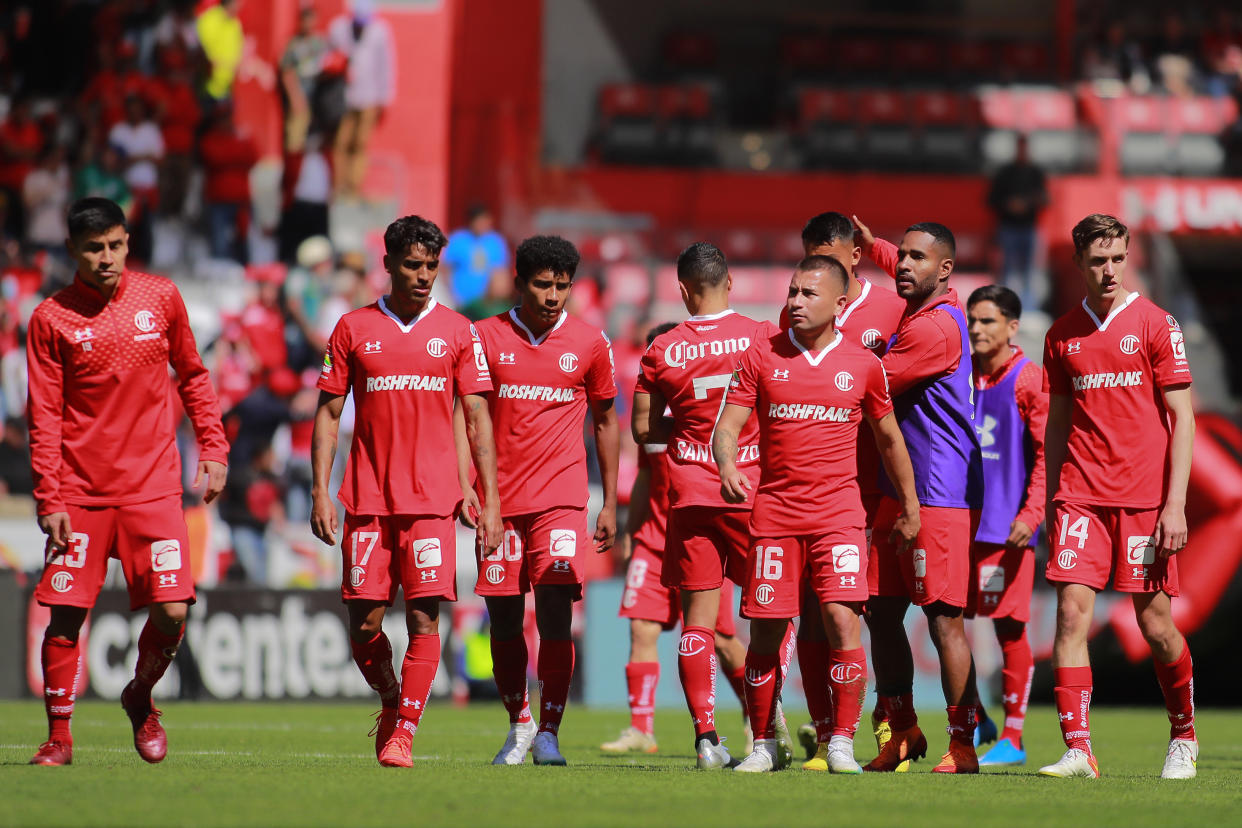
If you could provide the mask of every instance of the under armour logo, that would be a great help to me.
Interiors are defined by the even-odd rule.
[[[416,710],[421,709],[422,703],[415,699],[402,699],[401,703],[403,707],[412,707]]]
[[[774,369],[773,376],[773,380],[788,380],[789,376],[789,369]]]
[[[1059,713],[1059,720],[1063,722],[1073,720],[1075,714],[1071,711],[1067,712]]]
[[[381,351],[381,341],[368,341],[364,343],[364,353],[375,353]]]
[[[1066,349],[1067,353],[1077,353],[1081,351],[1081,341],[1075,341],[1067,344]]]
[[[563,712],[564,708],[564,705],[556,705],[550,702],[544,703],[544,709],[551,711]]]
[[[510,365],[515,364],[515,353],[506,353],[502,352],[499,356],[499,364],[506,364]]]
[[[1005,694],[1001,697],[1004,704],[1017,704],[1019,700],[1019,697],[1017,693],[1011,694]]]
[[[994,431],[998,424],[998,420],[994,417],[990,415],[985,415],[982,425],[976,423],[976,429],[980,442],[980,448],[987,448],[993,446],[996,442],[996,437]]]

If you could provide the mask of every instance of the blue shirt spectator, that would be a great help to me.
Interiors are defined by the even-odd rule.
[[[484,206],[474,206],[467,212],[467,226],[451,233],[441,257],[442,265],[447,265],[453,297],[459,309],[486,298],[493,278],[503,278],[508,259],[508,247],[503,237],[494,229],[492,216]]]

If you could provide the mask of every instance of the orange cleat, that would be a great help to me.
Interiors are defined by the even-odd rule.
[[[149,695],[145,698],[136,697],[133,681],[122,690],[121,703],[133,727],[134,745],[141,758],[148,763],[159,763],[165,758],[167,751],[167,735],[159,720],[162,712],[152,704]]]
[[[388,740],[378,758],[379,764],[385,767],[398,767],[409,768],[413,767],[412,756],[412,733],[402,727],[394,730],[393,734]]]
[[[34,756],[30,759],[29,764],[34,765],[59,766],[72,764],[72,745],[50,739],[42,744]]]
[[[877,757],[864,767],[865,772],[894,772],[906,761],[926,757],[927,741],[919,727],[916,725],[906,730],[898,731],[894,730]]]
[[[932,770],[933,773],[963,774],[977,774],[979,770],[978,758],[973,743],[951,740],[949,744],[949,750]]]
[[[380,758],[384,748],[394,732],[398,716],[397,708],[382,707],[376,714],[375,724],[368,735],[374,737],[375,752],[378,760]]]

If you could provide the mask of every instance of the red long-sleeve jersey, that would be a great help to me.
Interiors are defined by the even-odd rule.
[[[228,450],[218,402],[196,347],[183,300],[171,280],[125,270],[110,301],[80,279],[38,305],[29,323],[27,350],[29,385],[27,410],[37,511],[43,515],[66,510],[66,505],[109,506],[145,502],[181,492],[181,464],[174,438],[179,412],[173,398],[174,388],[191,420],[200,446],[200,459],[226,463]],[[176,372],[175,383],[167,372],[170,365]]]

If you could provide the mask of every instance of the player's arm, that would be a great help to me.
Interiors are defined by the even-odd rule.
[[[631,490],[625,525],[618,535],[614,550],[618,555],[623,568],[627,568],[632,552],[632,540],[635,533],[639,530],[650,514],[650,483],[651,471],[648,466],[640,466]],[[639,452],[643,451],[643,447],[639,446]]]
[[[959,345],[956,360],[950,356],[949,341],[945,331],[934,317],[940,315],[918,316],[909,320],[899,334],[893,345],[881,359],[887,376],[891,395],[898,396],[914,386],[928,379],[944,376],[956,369],[961,357]]]
[[[750,480],[735,466],[738,452],[738,438],[742,429],[753,411],[752,407],[726,402],[716,423],[712,439],[713,454],[721,482],[722,497],[729,503],[744,503],[747,499],[747,494],[751,489]]]
[[[648,392],[635,390],[631,415],[631,429],[633,438],[640,446],[649,443],[667,443],[671,432],[671,420],[662,415],[668,405],[660,392]]]
[[[1175,554],[1186,546],[1188,533],[1185,511],[1186,495],[1191,464],[1195,427],[1192,399],[1188,385],[1162,387],[1163,399],[1172,424],[1172,432],[1168,464],[1168,490],[1155,531],[1154,538],[1159,554],[1165,557]]]
[[[603,503],[597,519],[594,537],[596,553],[602,553],[611,548],[615,539],[617,527],[616,523],[618,476],[620,445],[620,432],[614,397],[590,400],[595,444],[603,490]]]
[[[481,506],[477,494],[472,486],[470,446],[461,398],[455,398],[453,413],[453,428],[458,470],[459,484],[462,494],[462,504],[460,516],[463,523],[471,528],[478,528],[478,519],[481,512]]]
[[[1067,395],[1052,393],[1049,397],[1048,412],[1044,443],[1046,475],[1045,514],[1050,517],[1055,514],[1054,501],[1059,485],[1060,474],[1067,454],[1068,438],[1072,415],[1073,399]]]
[[[902,511],[894,526],[891,539],[901,553],[906,551],[917,537],[920,527],[919,503],[917,498],[913,468],[904,439],[894,414],[890,412],[878,419],[868,418],[882,462],[889,479],[894,485]]]
[[[481,542],[486,552],[490,554],[500,545],[503,530],[500,513],[500,503],[497,479],[497,460],[492,423],[486,398],[481,394],[464,394],[461,399],[465,420],[467,436],[474,464],[482,490],[482,503],[479,524]]]
[[[1040,378],[1038,369],[1029,362],[1023,369],[1025,375],[1019,376],[1015,391],[1017,406],[1031,440],[1033,453],[1032,466],[1023,503],[1012,524],[1006,543],[1010,548],[1021,549],[1029,546],[1037,528],[1043,520],[1046,501],[1045,435],[1048,415],[1048,396],[1039,389]]]
[[[339,517],[329,491],[331,472],[337,448],[340,421],[346,395],[337,395],[321,390],[314,419],[311,444],[312,482],[311,494],[312,498],[311,529],[314,535],[328,545],[334,545]]]
[[[855,239],[865,254],[883,270],[888,275],[895,278],[898,259],[898,247],[885,239],[875,237],[869,227],[862,223],[856,215],[852,215],[851,219],[855,227]]]
[[[48,543],[51,548],[62,551],[66,549],[72,531],[66,503],[61,498],[60,485],[62,462],[62,429],[64,410],[64,373],[52,326],[37,311],[30,320],[27,340],[28,397],[27,413],[33,482],[33,493],[37,509],[39,527],[48,537]]]
[[[177,376],[177,389],[184,408],[192,424],[200,449],[199,460],[193,485],[196,489],[206,478],[204,502],[210,503],[223,491],[227,474],[228,443],[223,427],[219,403],[208,372],[200,357],[184,304],[179,292],[174,291],[170,299],[172,315],[168,332],[169,350],[169,361]]]

